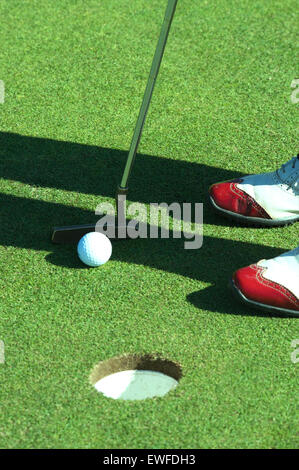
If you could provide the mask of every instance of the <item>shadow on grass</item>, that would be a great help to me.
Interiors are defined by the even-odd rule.
[[[2,178],[19,181],[32,186],[50,187],[65,190],[108,197],[114,197],[116,187],[120,179],[128,152],[91,146],[23,136],[7,133],[0,133],[0,174]],[[146,266],[210,283],[216,286],[191,295],[188,300],[198,307],[206,310],[239,314],[241,309],[234,307],[229,293],[223,286],[234,270],[263,258],[271,258],[285,251],[239,241],[220,239],[206,236],[201,250],[184,250],[182,240],[145,239],[114,242],[113,249],[113,259]],[[77,258],[75,247],[53,246],[50,240],[51,227],[55,225],[66,225],[96,222],[96,216],[90,211],[51,202],[47,202],[4,194],[0,194],[1,214],[0,245],[29,249],[51,251],[46,260],[56,265],[76,269],[86,269]],[[211,166],[144,155],[138,155],[131,180],[129,199],[145,203],[156,202],[207,202],[207,187],[214,182],[243,175]],[[228,224],[209,209],[204,211],[204,222],[210,224]]]
[[[193,305],[198,308],[209,312],[213,312],[221,314],[227,314],[239,316],[247,316],[268,317],[292,318],[295,316],[289,315],[267,313],[243,304],[234,297],[229,287],[229,278],[223,279],[215,286],[210,286],[202,290],[191,293],[187,296],[187,300]]]
[[[251,309],[243,305],[234,298],[228,287],[232,274],[235,270],[263,258],[271,258],[280,254],[284,251],[274,248],[205,236],[202,248],[198,250],[184,250],[183,240],[171,239],[166,240],[156,239],[121,240],[113,242],[113,252],[112,259],[128,263],[147,266],[165,272],[172,273],[204,282],[209,282],[213,285],[187,296],[187,300],[199,309],[219,313],[247,316],[251,315],[269,317],[271,315]],[[47,256],[47,261],[59,266],[63,266],[74,269],[84,269],[76,254],[75,248],[59,246]]]
[[[234,270],[263,258],[272,258],[285,250],[237,241],[204,236],[203,247],[198,250],[184,250],[184,239],[142,239],[117,241],[113,242],[113,252],[112,259],[128,263],[148,266],[158,270],[176,274],[200,281],[211,283],[214,286],[190,295],[188,300],[200,309],[223,313],[238,314],[246,314],[247,309],[237,304],[226,287],[227,282]],[[56,222],[61,223],[71,219],[76,219],[82,223],[91,221],[93,214],[89,211],[41,201],[0,194],[1,218],[0,244],[4,246],[14,246],[27,249],[50,251],[45,260],[55,265],[72,269],[88,269],[78,259],[75,246],[53,245],[50,240],[51,226]]]
[[[23,136],[17,134],[0,132],[0,172],[1,178],[17,181],[34,186],[44,187],[114,198],[116,190],[121,178],[128,152],[124,151],[61,141]],[[213,182],[234,178],[242,175],[242,173],[190,162],[140,154],[138,153],[130,181],[129,200],[143,203],[158,202],[208,202],[207,189]],[[225,219],[220,219],[210,210],[205,212],[205,223],[221,225],[228,225]],[[65,223],[83,223],[74,210],[73,217],[69,211]],[[218,164],[218,156],[216,155],[210,159]]]

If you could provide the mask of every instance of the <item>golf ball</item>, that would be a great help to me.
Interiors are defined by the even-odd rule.
[[[77,249],[78,255],[81,261],[85,264],[92,267],[100,266],[106,263],[110,259],[112,252],[112,246],[110,241],[108,237],[101,233],[97,232],[90,232],[83,236],[80,240],[78,244]]]

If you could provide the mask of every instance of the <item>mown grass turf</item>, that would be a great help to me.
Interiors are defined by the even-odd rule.
[[[112,199],[123,168],[166,4],[157,0],[70,0],[56,1],[2,0],[0,7],[0,78],[6,85],[5,103],[0,105],[1,243],[0,339],[5,342],[6,363],[0,366],[1,428],[0,447],[204,448],[231,447],[289,448],[298,445],[296,402],[298,366],[291,362],[291,340],[299,337],[297,319],[260,316],[235,302],[226,286],[233,270],[262,258],[272,257],[298,245],[298,225],[270,230],[235,227],[211,212],[207,202],[207,187],[213,182],[248,173],[270,171],[298,152],[298,105],[290,103],[291,81],[298,76],[296,51],[297,5],[294,0],[195,1],[179,0],[177,10],[130,185],[129,201],[152,202],[204,202],[204,242],[201,250],[183,250],[183,240],[141,240],[115,243],[111,261],[100,269],[86,269],[78,262],[74,247],[54,247],[49,240],[51,225],[90,222],[97,203]],[[119,354],[158,353],[181,364],[184,376],[176,390],[164,398],[135,402],[121,402],[103,398],[88,384],[89,373],[96,362]]]

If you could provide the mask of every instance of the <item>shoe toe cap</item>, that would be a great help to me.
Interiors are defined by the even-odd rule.
[[[233,281],[237,289],[242,293],[245,298],[262,304],[285,309],[295,310],[299,310],[299,300],[284,286],[274,281],[272,281],[264,277],[265,268],[256,264],[242,268],[236,271],[233,276]]]
[[[238,206],[237,202],[240,197],[236,197],[235,188],[235,184],[232,180],[227,182],[223,182],[214,184],[210,187],[209,192],[211,197],[216,205],[221,208],[226,210],[233,211],[238,211]]]
[[[209,189],[209,193],[211,198],[218,208],[234,213],[249,217],[265,218],[269,219],[270,218],[266,211],[259,205],[255,199],[238,187],[238,183],[242,183],[243,179],[237,179],[229,181],[213,184]]]

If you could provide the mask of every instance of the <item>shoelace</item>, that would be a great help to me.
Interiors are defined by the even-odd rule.
[[[284,164],[283,163],[281,167],[278,171],[277,169],[277,174],[279,177],[279,171],[282,170],[282,171],[285,175],[286,171],[286,169],[291,163],[291,168],[294,169],[298,163],[299,161],[299,154],[298,152],[297,156],[293,157],[290,161]],[[297,178],[298,179],[294,181],[288,185],[288,189],[292,188],[296,188],[296,190],[299,186],[299,179]]]
[[[294,169],[299,160],[299,152],[296,157],[293,157],[290,161],[285,164],[282,165],[280,169],[285,173],[286,166],[290,163],[292,162],[292,169]]]

